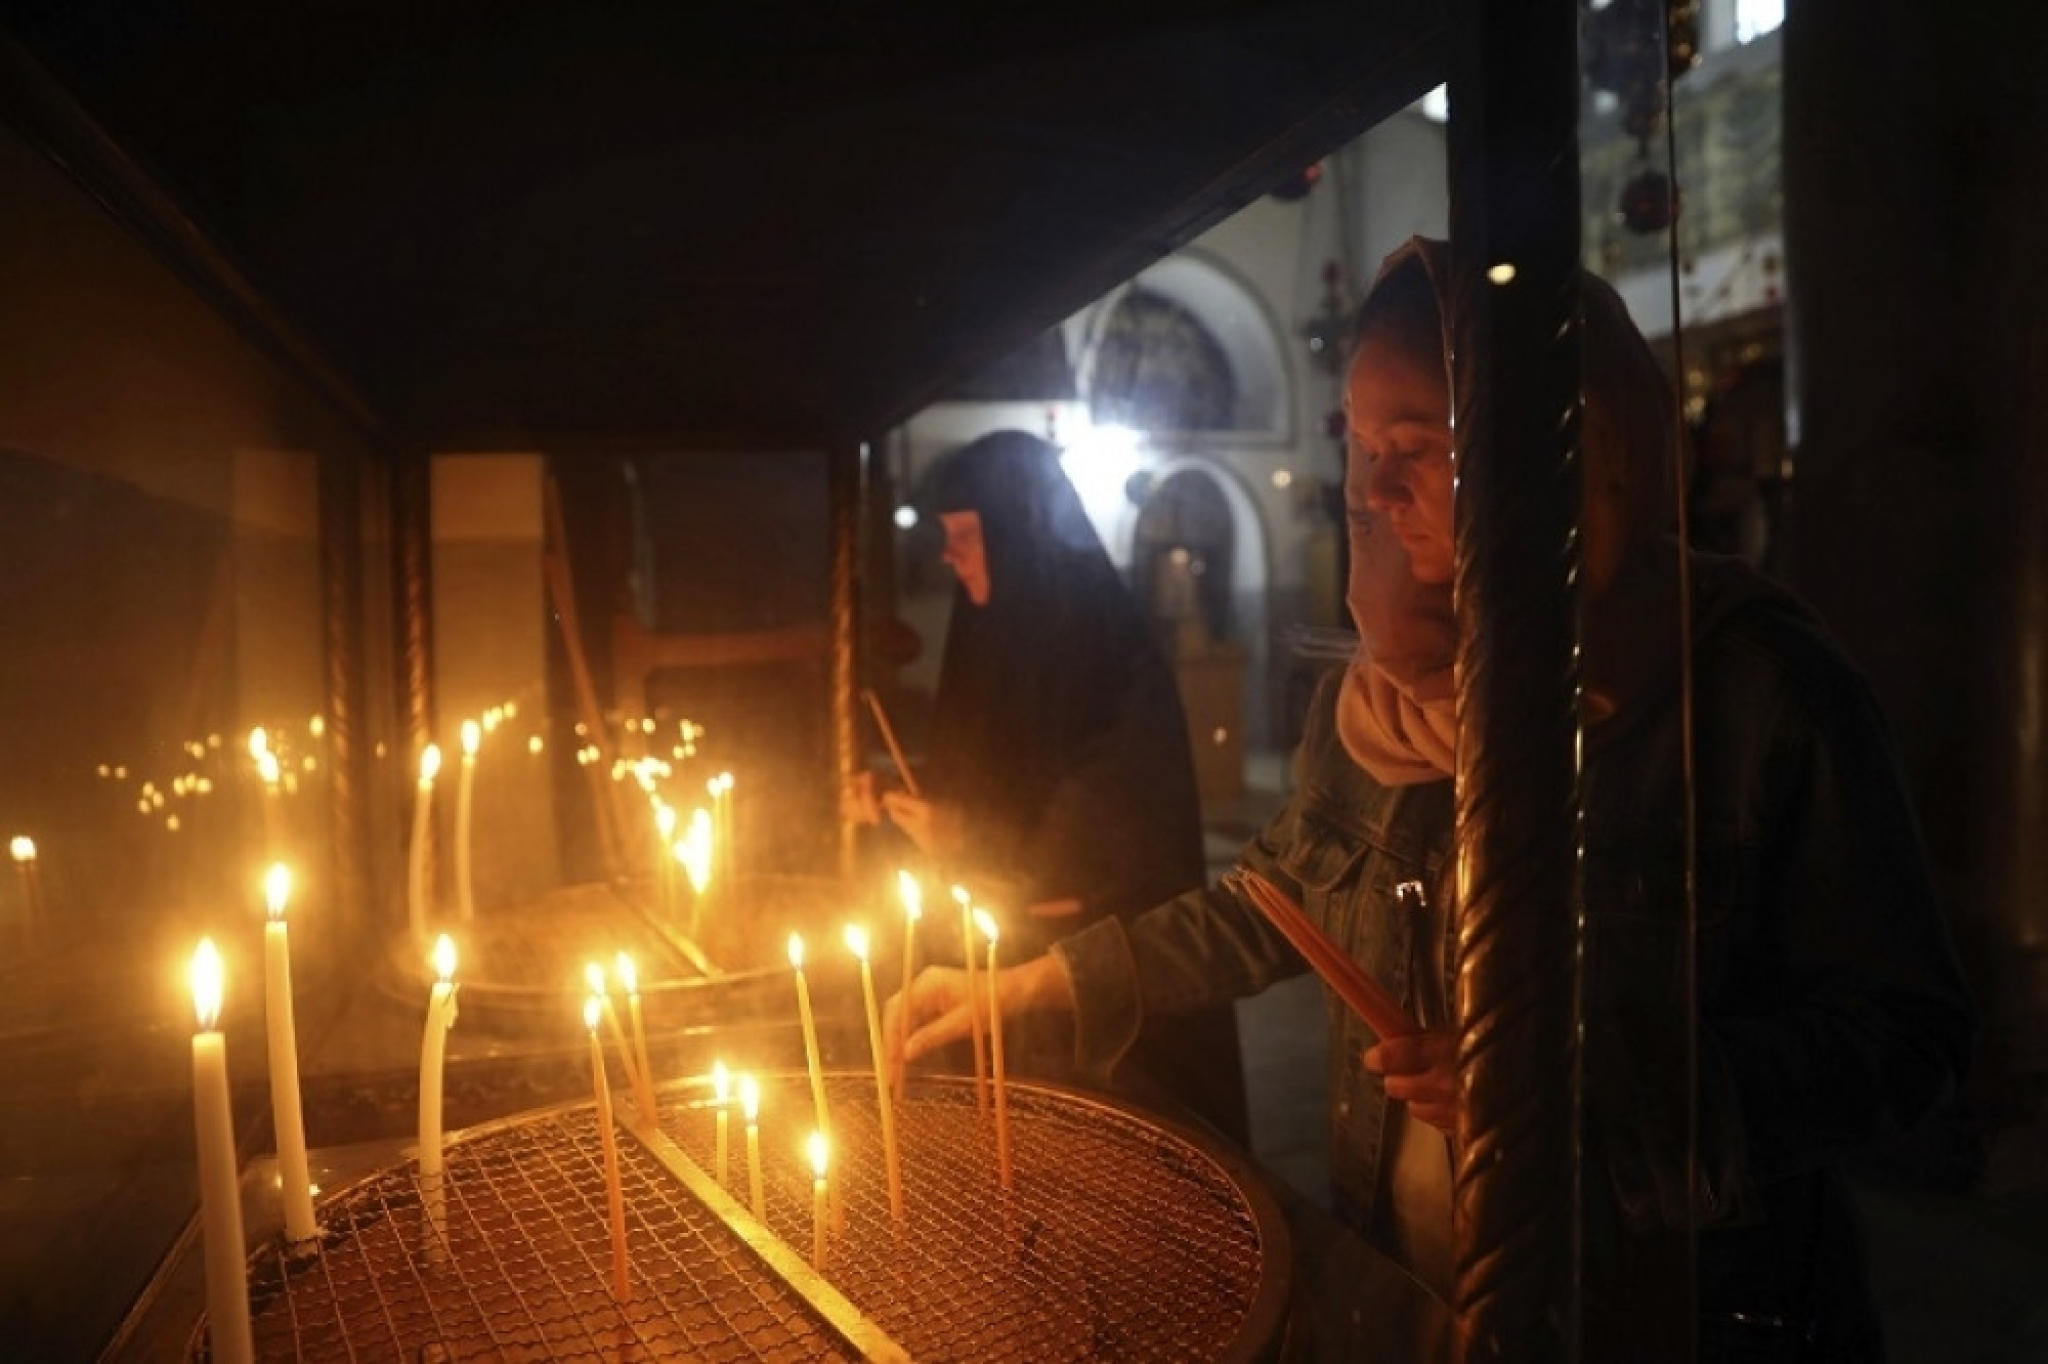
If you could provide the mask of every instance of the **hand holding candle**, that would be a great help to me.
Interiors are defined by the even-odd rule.
[[[987,969],[988,1003],[991,1019],[991,1038],[999,1178],[1000,1187],[1007,1193],[1012,1189],[1012,1163],[1007,1111],[1002,1012],[997,995],[998,965],[997,951],[998,929],[994,919],[986,911],[977,908],[973,913],[976,923],[987,942]]]
[[[265,999],[270,1083],[285,1238],[293,1244],[313,1239],[318,1230],[314,1215],[298,1074],[288,932],[284,912],[292,884],[289,870],[282,862],[271,865],[265,879],[268,918],[265,935]]]
[[[904,1212],[893,1104],[887,1086],[880,1022],[868,953],[868,938],[865,928],[849,924],[844,931],[844,942],[859,962],[869,1040],[874,1066],[879,1119],[892,1221],[900,1228]]]
[[[199,1166],[208,1322],[213,1360],[244,1364],[253,1358],[253,1338],[249,1311],[237,1163],[224,1038],[217,1027],[224,995],[222,961],[210,939],[202,939],[193,957],[190,975],[197,1025],[192,1044],[194,1110]]]
[[[600,995],[593,995],[586,999],[583,1016],[591,1048],[596,1124],[599,1130],[607,1199],[607,1217],[612,1257],[612,1288],[615,1299],[622,1303],[630,1300],[630,1294],[623,1196],[609,1088],[597,1030],[599,1018],[605,1007]]]

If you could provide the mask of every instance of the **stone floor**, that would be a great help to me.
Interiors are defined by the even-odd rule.
[[[1865,1226],[1873,1282],[1893,1364],[2048,1364],[2048,1101],[2048,1077],[2034,1076],[2032,1104],[1984,1125],[1985,1157],[1980,1173],[1956,1188],[1912,1176],[1930,1162],[1908,1156],[1858,1168],[1853,1187]],[[1238,1004],[1255,1156],[1276,1176],[1318,1205],[1327,1202],[1324,1088],[1326,1050],[1322,987],[1305,976]],[[1205,811],[1212,873],[1227,869],[1237,847],[1284,799],[1285,765],[1276,754],[1252,759],[1250,788],[1241,799],[1211,803]]]

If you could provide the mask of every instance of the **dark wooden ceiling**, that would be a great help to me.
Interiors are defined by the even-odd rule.
[[[398,441],[434,448],[649,445],[771,448],[869,437],[1412,99],[1441,77],[1440,7],[1426,0],[1277,4],[1142,0],[859,3],[256,3],[252,0],[8,0],[12,40],[199,228],[273,311],[325,356]]]

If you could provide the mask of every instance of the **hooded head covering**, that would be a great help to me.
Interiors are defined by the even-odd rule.
[[[1024,432],[1003,431],[978,439],[953,454],[935,472],[929,500],[938,512],[974,511],[980,517],[990,590],[986,606],[975,607],[962,589],[956,589],[936,700],[928,782],[935,794],[957,798],[971,792],[976,804],[1020,823],[1051,782],[1072,766],[1075,749],[1106,723],[1140,661],[1159,666],[1155,644],[1060,466],[1056,447]]]
[[[1601,568],[1583,612],[1585,686],[1590,719],[1605,718],[1641,694],[1671,655],[1655,632],[1670,635],[1676,600],[1667,557],[1648,553],[1665,540],[1672,513],[1674,424],[1668,380],[1612,287],[1581,269],[1582,444],[1587,530]],[[1339,733],[1352,757],[1383,783],[1408,784],[1450,776],[1454,770],[1456,625],[1449,583],[1418,583],[1405,550],[1381,514],[1372,513],[1353,525],[1347,602],[1361,638],[1338,711]],[[1450,278],[1448,244],[1415,237],[1387,257],[1358,315],[1355,337],[1389,321],[1397,339],[1417,346],[1431,343],[1393,313],[1431,313],[1447,396],[1453,385],[1445,301]]]

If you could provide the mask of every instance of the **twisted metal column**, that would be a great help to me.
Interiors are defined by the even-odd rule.
[[[1460,1361],[1569,1361],[1579,1357],[1579,825],[1576,615],[1579,360],[1575,276],[1579,247],[1576,10],[1573,0],[1465,0],[1450,93],[1453,384],[1458,458],[1456,593],[1460,637],[1457,833],[1460,914],[1455,953],[1463,1106],[1454,1185],[1459,1257],[1453,1305]]]
[[[843,791],[852,780],[858,759],[857,734],[861,552],[865,477],[869,447],[865,443],[835,445],[828,456],[831,548],[831,721],[834,791]],[[839,821],[837,869],[843,880],[852,880],[856,850],[854,825],[843,819]]]
[[[407,451],[395,457],[392,464],[392,531],[395,562],[394,609],[400,644],[397,656],[399,707],[407,748],[389,768],[405,797],[397,804],[405,813],[399,828],[409,828],[417,793],[418,755],[434,739],[431,504],[431,457],[423,451]],[[438,849],[435,823],[427,825],[426,881],[429,888],[437,883]]]
[[[338,920],[354,932],[371,922],[369,816],[363,757],[365,635],[361,511],[358,465],[353,458],[327,453],[318,462],[319,541],[325,687],[324,713],[331,860],[327,871]]]

